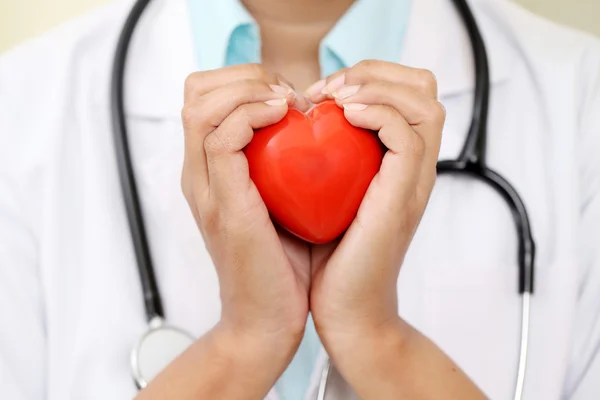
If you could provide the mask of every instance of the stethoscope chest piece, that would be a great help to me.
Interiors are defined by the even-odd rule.
[[[195,337],[182,330],[165,325],[161,317],[155,317],[150,323],[149,329],[139,340],[131,353],[131,365],[133,377],[136,385],[138,389],[142,389],[168,365],[195,342]]]

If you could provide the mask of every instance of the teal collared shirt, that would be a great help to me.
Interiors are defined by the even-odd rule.
[[[410,11],[410,0],[357,0],[323,40],[320,47],[320,61],[322,78],[328,76],[342,68],[352,66],[365,59],[375,59],[396,62],[400,59],[403,41]],[[261,62],[261,44],[259,30],[254,20],[239,0],[188,0],[195,42],[198,70],[210,70],[238,64]],[[292,362],[276,384],[276,390],[281,400],[305,400],[307,389],[313,377],[313,372],[321,345],[311,318],[309,316],[304,338]]]

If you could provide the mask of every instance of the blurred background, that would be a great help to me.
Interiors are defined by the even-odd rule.
[[[0,0],[0,52],[24,40],[37,35],[68,19],[88,10],[106,3],[112,0]],[[600,36],[600,0],[512,0],[541,15],[545,16],[561,23],[585,30]]]

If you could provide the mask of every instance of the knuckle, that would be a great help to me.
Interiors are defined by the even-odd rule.
[[[198,73],[192,73],[186,77],[184,84],[184,89],[186,94],[190,94],[192,92],[196,85],[196,74]]]
[[[394,82],[382,80],[383,81],[378,81],[366,84],[365,87],[371,87],[372,89],[373,90],[383,94],[388,94],[388,95],[393,91],[398,88],[397,84],[394,83]]]
[[[428,108],[429,110],[429,119],[436,124],[443,125],[445,121],[446,117],[446,111],[444,106],[438,101],[432,99]]]
[[[447,111],[445,107],[441,102],[437,101],[436,100],[437,105],[439,118],[444,122],[447,116]]]
[[[222,122],[221,117],[217,114],[210,114],[205,117],[206,121],[206,124],[213,130],[219,127]]]
[[[368,69],[373,67],[379,64],[381,62],[380,61],[373,59],[366,59],[357,63],[354,68],[359,70],[364,69]]]
[[[185,99],[189,99],[195,95],[200,92],[201,84],[203,80],[203,72],[194,72],[187,76],[184,83]]]
[[[329,82],[342,75],[346,75],[352,71],[352,68],[345,67],[341,69],[340,69],[336,72],[330,75],[326,78],[326,81]]]
[[[425,69],[418,69],[417,72],[416,85],[420,88],[428,93],[437,93],[437,79],[435,75],[432,71]]]
[[[376,60],[368,59],[360,61],[356,64],[346,72],[346,83],[353,84],[359,84],[366,80],[368,76],[370,70],[377,62]]]
[[[250,71],[250,75],[256,77],[256,79],[264,81],[269,81],[269,82],[274,80],[274,77],[267,70],[264,66],[258,63],[252,63],[247,65]]]
[[[405,119],[403,115],[392,105],[382,105],[378,107],[380,107],[383,113],[382,122],[386,125],[397,126],[399,122]],[[382,81],[381,83],[377,83],[377,85],[386,85]],[[384,86],[379,86],[382,87]]]
[[[222,153],[226,151],[226,147],[216,131],[206,136],[204,140],[204,148],[207,155],[214,156]]]
[[[230,115],[230,119],[234,125],[240,127],[244,126],[250,118],[249,111],[250,104],[239,105]],[[252,96],[257,96],[253,94]],[[250,100],[253,101],[255,100]]]
[[[197,125],[200,121],[199,114],[196,108],[188,104],[185,104],[181,111],[181,118],[183,125],[184,129],[188,129]]]
[[[239,93],[242,94],[240,98],[232,98],[230,99],[232,103],[249,102],[254,102],[259,101],[262,93],[263,95],[265,91],[270,91],[270,89],[265,82],[260,80],[254,79],[246,79],[239,82]],[[239,106],[241,104],[234,104]]]

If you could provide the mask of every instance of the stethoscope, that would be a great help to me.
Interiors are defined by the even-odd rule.
[[[148,330],[138,341],[131,352],[131,369],[136,386],[141,390],[163,369],[195,341],[194,336],[180,329],[167,325],[153,267],[130,155],[124,106],[124,74],[128,51],[134,29],[151,0],[137,0],[124,25],[118,43],[112,71],[111,92],[111,105],[113,133],[120,180],[141,283]],[[530,316],[530,303],[534,287],[534,268],[535,246],[525,205],[514,187],[498,173],[487,167],[485,162],[488,114],[490,90],[490,76],[486,48],[474,17],[466,0],[453,0],[467,29],[474,55],[475,79],[474,104],[471,123],[466,140],[457,159],[442,161],[437,164],[438,175],[451,174],[474,178],[492,187],[504,200],[512,212],[518,236],[518,292],[522,300],[522,305],[519,358],[513,399],[521,399],[523,395],[528,351]],[[321,376],[317,399],[324,400],[331,366],[328,360]]]

